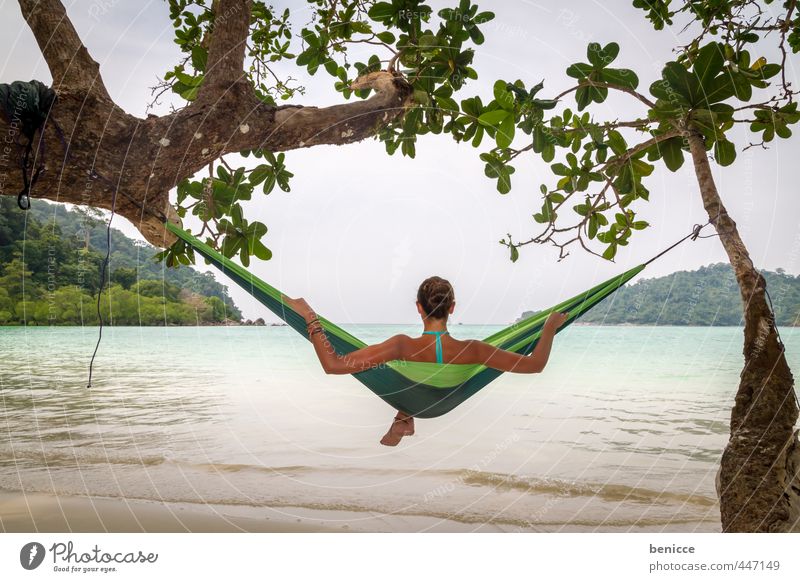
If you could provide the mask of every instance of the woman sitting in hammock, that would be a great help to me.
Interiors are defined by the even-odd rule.
[[[352,374],[395,360],[460,364],[479,364],[505,372],[528,373],[540,373],[547,364],[554,336],[558,328],[565,323],[568,314],[552,313],[545,323],[538,342],[533,352],[527,356],[504,350],[478,340],[458,340],[449,335],[447,328],[448,315],[454,312],[455,301],[453,288],[447,280],[435,276],[427,279],[420,285],[417,296],[417,310],[422,318],[424,329],[420,337],[413,338],[402,334],[394,336],[381,343],[365,347],[343,356],[333,350],[315,313],[305,300],[285,298],[288,305],[305,319],[313,345],[325,372],[329,374]],[[390,428],[380,442],[387,446],[396,446],[404,436],[414,435],[414,418],[403,411],[398,411]]]

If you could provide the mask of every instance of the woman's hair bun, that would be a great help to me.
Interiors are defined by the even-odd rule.
[[[432,276],[423,281],[418,290],[417,299],[427,316],[436,319],[442,319],[447,317],[450,309],[454,302],[454,293],[453,288],[449,281],[437,276]]]

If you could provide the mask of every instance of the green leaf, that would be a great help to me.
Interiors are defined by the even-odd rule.
[[[729,166],[735,161],[736,155],[736,150],[733,143],[725,139],[719,139],[715,142],[714,149],[714,156],[718,164],[722,166]]]
[[[453,112],[457,113],[459,111],[459,107],[456,101],[448,97],[440,96],[436,96],[436,104],[439,108],[449,112]]]
[[[587,57],[592,65],[596,68],[602,68],[606,64],[603,59],[603,55],[601,45],[598,43],[589,43],[587,47]]]
[[[552,99],[534,99],[532,102],[534,106],[543,110],[549,110],[554,109],[557,105],[559,101]]]
[[[616,59],[619,53],[620,48],[618,44],[614,42],[611,42],[603,48],[603,55],[605,67]]]
[[[693,64],[693,71],[700,86],[705,92],[707,89],[707,85],[722,72],[724,63],[724,58],[722,46],[719,43],[713,42],[706,45],[699,50]]]
[[[566,72],[568,76],[578,79],[583,79],[587,77],[592,73],[593,69],[591,65],[584,63],[575,63],[567,68]]]
[[[644,176],[649,176],[654,171],[654,166],[645,162],[645,161],[638,159],[633,159],[629,162],[635,176],[641,177]]]
[[[534,152],[541,153],[548,143],[548,136],[545,132],[542,124],[538,124],[533,128],[532,135],[532,144]]]
[[[740,101],[749,101],[752,97],[752,86],[750,80],[744,75],[740,73],[735,73],[731,75],[734,87],[735,95]]]
[[[250,254],[247,245],[242,245],[240,251],[239,255],[241,263],[245,267],[249,267],[250,261]]]
[[[260,222],[255,221],[251,224],[248,229],[248,233],[254,238],[259,239],[265,235],[268,230],[267,226]]]
[[[778,74],[782,70],[780,64],[765,64],[757,69],[758,72],[762,79],[766,80]]]
[[[634,89],[638,88],[639,81],[638,77],[632,70],[626,69],[603,69],[599,74],[600,80],[604,82]]]
[[[684,153],[682,149],[683,142],[681,137],[674,137],[658,144],[657,143],[659,151],[668,169],[673,172],[677,171],[684,163]]]
[[[669,62],[663,69],[662,74],[664,78],[669,84],[670,88],[683,98],[689,105],[699,105],[703,96],[697,79],[691,74],[690,74],[682,64],[675,62]]]
[[[619,44],[612,42],[601,48],[598,43],[590,43],[587,47],[587,57],[596,70],[604,68],[614,61],[618,55],[619,51]]]
[[[481,126],[477,126],[475,132],[474,136],[471,143],[472,146],[477,148],[480,144],[482,140],[484,133],[484,128]]]
[[[225,236],[222,244],[221,249],[222,254],[229,258],[233,256],[239,249],[242,241],[241,237],[236,234],[230,234]]]
[[[495,99],[502,108],[508,111],[512,111],[513,109],[515,100],[513,94],[507,89],[508,83],[501,80],[495,82],[493,89]]]
[[[592,98],[589,87],[579,87],[576,91],[575,96],[578,107],[578,110],[582,110],[592,102]]]
[[[491,111],[481,114],[478,118],[479,123],[489,126],[498,126],[508,117],[513,115],[510,112],[503,109],[499,109],[497,110]]]
[[[561,176],[567,176],[571,175],[571,169],[563,163],[556,163],[551,166],[551,169],[554,174]]]
[[[483,33],[476,27],[474,26],[469,29],[469,35],[473,42],[477,45],[483,44],[485,39]]]
[[[508,114],[498,127],[496,134],[496,140],[498,147],[505,148],[509,147],[513,140],[516,126],[513,114]]]
[[[515,173],[515,168],[511,166],[505,165],[499,174],[498,179],[497,188],[499,193],[503,194],[507,194],[511,189],[511,174]]]
[[[368,12],[368,16],[373,20],[378,21],[387,21],[394,17],[398,10],[390,2],[378,2],[371,7]]]
[[[519,252],[517,247],[512,244],[511,246],[510,244],[510,259],[512,262],[516,262],[518,260],[519,256]]]
[[[611,148],[615,155],[621,155],[627,151],[627,144],[624,138],[621,133],[616,130],[610,130],[607,135],[607,143]]]
[[[594,239],[597,233],[598,229],[598,222],[595,214],[592,214],[589,218],[587,228],[587,233],[590,239]]]
[[[252,185],[255,186],[259,184],[268,178],[273,172],[272,167],[267,165],[262,164],[253,169],[249,176],[249,180]]]
[[[253,254],[261,260],[270,260],[272,257],[272,253],[270,249],[269,249],[259,241],[255,241],[253,245]]]

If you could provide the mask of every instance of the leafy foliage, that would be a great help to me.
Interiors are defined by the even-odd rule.
[[[511,191],[516,166],[523,154],[534,154],[550,165],[554,183],[540,185],[541,207],[531,218],[544,230],[526,241],[502,240],[516,261],[520,247],[530,243],[554,243],[563,258],[573,242],[611,261],[636,232],[649,226],[638,214],[649,199],[648,178],[661,164],[673,173],[683,167],[687,153],[686,132],[699,132],[719,165],[730,166],[743,146],[733,143],[731,129],[738,123],[746,124],[765,143],[792,135],[790,126],[798,122],[798,109],[782,71],[785,60],[770,63],[761,45],[773,30],[783,54],[800,51],[800,18],[792,0],[783,0],[777,18],[763,9],[773,0],[700,0],[683,4],[667,0],[631,0],[658,31],[686,17],[702,31],[664,65],[659,79],[643,90],[638,73],[620,65],[621,51],[617,42],[589,43],[583,60],[567,66],[566,74],[575,84],[553,98],[542,98],[543,81],[529,87],[521,80],[496,80],[490,99],[476,95],[457,98],[468,80],[478,78],[473,66],[473,46],[484,43],[483,25],[495,16],[467,0],[454,0],[454,6],[436,11],[423,0],[306,0],[313,17],[294,35],[289,9],[279,14],[262,2],[255,1],[247,47],[250,79],[265,103],[276,104],[303,92],[296,80],[275,75],[274,64],[289,60],[305,75],[327,74],[344,99],[368,97],[369,90],[352,90],[355,78],[384,68],[403,75],[413,88],[414,104],[403,117],[378,131],[387,153],[415,157],[418,135],[445,134],[480,149],[485,174],[503,195]],[[250,200],[258,187],[267,195],[277,187],[288,192],[291,175],[281,153],[242,152],[264,162],[253,168],[230,168],[222,159],[213,175],[179,185],[179,214],[199,217],[208,242],[247,264],[253,254],[260,259],[272,255],[261,241],[267,226],[246,220],[239,201]],[[204,41],[214,20],[208,0],[169,0],[176,38],[186,58],[166,76],[168,88],[190,101],[203,80],[207,57]],[[641,107],[630,119],[598,119],[594,111],[613,92],[625,93]],[[180,242],[160,255],[170,266],[194,261],[192,251]],[[355,46],[361,49],[357,60],[351,57]]]
[[[300,75],[328,74],[343,98],[367,98],[369,90],[352,90],[353,81],[364,74],[385,68],[401,73],[413,87],[415,104],[401,121],[383,128],[379,136],[390,154],[398,151],[406,156],[415,157],[417,135],[436,134],[461,128],[445,127],[446,120],[457,115],[460,109],[453,94],[478,75],[471,65],[474,53],[469,44],[479,45],[485,41],[481,26],[495,17],[491,12],[481,11],[469,0],[460,0],[453,6],[436,12],[423,0],[366,1],[362,0],[306,0],[313,17],[297,34],[293,33],[290,8],[279,13],[265,2],[254,1],[246,50],[248,78],[264,103],[275,105],[304,93],[304,87],[294,78],[279,75],[281,61],[292,61]],[[178,215],[194,215],[204,224],[199,234],[228,257],[237,256],[245,266],[253,256],[266,261],[272,254],[262,241],[268,229],[263,223],[247,221],[239,202],[252,199],[257,187],[266,195],[276,188],[288,193],[293,174],[286,168],[284,154],[264,151],[241,152],[263,162],[253,168],[231,168],[221,159],[210,177],[185,180],[178,187]],[[169,90],[190,102],[196,98],[207,68],[207,39],[215,19],[210,0],[168,0],[175,31],[175,40],[185,58],[165,75],[161,91]],[[193,263],[195,258],[191,250],[180,241],[157,256],[171,266]],[[359,60],[350,57],[352,47],[377,51]],[[505,127],[514,127],[510,120]],[[470,131],[478,133],[477,125]]]
[[[800,118],[793,92],[783,76],[783,62],[769,62],[759,44],[766,30],[779,30],[781,50],[800,50],[790,39],[800,24],[798,15],[768,20],[755,0],[697,1],[674,6],[670,0],[633,0],[634,7],[645,11],[657,30],[671,24],[676,17],[686,14],[703,24],[703,32],[679,51],[675,60],[665,64],[658,79],[642,92],[638,75],[632,70],[615,66],[621,51],[616,42],[588,44],[585,60],[567,66],[565,73],[577,83],[551,99],[538,98],[543,81],[528,90],[522,80],[495,82],[492,101],[484,106],[479,95],[461,101],[461,112],[446,126],[456,141],[470,141],[474,147],[480,147],[484,133],[495,140],[492,148],[479,154],[487,177],[496,181],[497,191],[506,195],[511,189],[515,163],[525,154],[534,154],[550,165],[554,183],[540,185],[541,207],[531,218],[544,230],[524,242],[515,242],[510,235],[499,242],[509,247],[511,261],[518,260],[520,247],[532,243],[551,243],[560,249],[559,259],[566,256],[570,245],[576,243],[587,251],[612,261],[620,247],[628,244],[634,233],[650,226],[637,216],[642,203],[650,199],[647,180],[661,163],[673,173],[684,165],[688,133],[699,133],[719,166],[734,164],[738,152],[731,131],[736,124],[745,124],[766,143],[777,137],[788,138]],[[628,119],[597,119],[591,110],[615,91],[627,95],[641,106],[638,114]],[[793,14],[794,2],[783,2],[787,14]],[[563,100],[574,97],[575,111]]]

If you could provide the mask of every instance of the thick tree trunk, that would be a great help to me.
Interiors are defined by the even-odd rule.
[[[152,245],[167,246],[176,240],[164,227],[164,221],[180,222],[168,196],[172,188],[224,154],[259,148],[274,152],[325,144],[347,144],[363,140],[403,115],[411,100],[412,88],[400,75],[383,71],[368,74],[354,82],[353,89],[372,89],[375,94],[371,98],[323,108],[294,105],[274,107],[260,101],[242,69],[250,17],[250,0],[219,0],[213,4],[220,17],[211,34],[207,73],[196,100],[171,115],[141,119],[126,113],[111,100],[100,75],[99,67],[82,44],[59,0],[19,0],[20,6],[50,68],[57,97],[42,134],[37,133],[35,167],[45,167],[30,196],[111,210],[113,202],[117,212],[129,219]],[[0,133],[6,139],[0,151],[0,195],[16,195],[22,188],[21,162],[26,138],[20,138],[18,120],[0,117]]]
[[[766,281],[754,266],[733,220],[726,211],[715,185],[702,136],[692,132],[687,137],[705,209],[729,258],[740,289],[744,314],[744,367],[731,416],[730,439],[722,456],[718,478],[718,493],[720,501],[722,530],[726,532],[775,532],[796,531],[800,526],[800,446],[795,428],[798,417],[793,378],[785,357],[784,349],[777,334],[774,317],[766,296]]]

